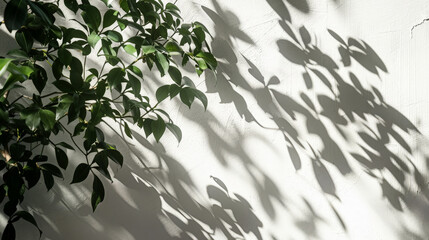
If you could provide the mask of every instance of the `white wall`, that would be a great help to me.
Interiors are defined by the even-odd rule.
[[[147,141],[136,127],[134,140],[122,140],[110,129],[106,127],[112,140],[125,152],[126,164],[122,169],[112,168],[115,178],[110,186],[106,180],[106,199],[93,214],[90,205],[90,184],[67,186],[71,179],[71,173],[47,195],[43,185],[31,191],[26,208],[32,211],[44,232],[43,239],[157,239],[210,239],[207,235],[215,230],[214,239],[261,239],[268,240],[307,239],[411,239],[429,239],[428,221],[429,215],[427,180],[429,154],[426,137],[429,133],[429,78],[429,22],[413,27],[429,16],[429,2],[424,0],[401,1],[397,0],[286,0],[214,0],[182,1],[178,2],[186,21],[198,20],[206,24],[214,35],[212,47],[220,63],[216,79],[211,73],[197,78],[191,71],[187,73],[209,97],[209,107],[206,112],[196,103],[191,110],[176,101],[164,105],[185,134],[179,146],[172,135],[168,135],[158,144],[150,137]],[[17,228],[29,230],[19,234],[20,239],[37,239],[37,230],[21,222]],[[76,166],[80,160],[76,153]]]

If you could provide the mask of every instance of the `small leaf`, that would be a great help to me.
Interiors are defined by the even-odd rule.
[[[182,77],[182,75],[180,71],[176,67],[172,66],[170,66],[168,72],[173,81],[179,85],[181,85]]]
[[[121,42],[123,41],[123,37],[122,36],[119,32],[112,30],[109,31],[108,30],[106,34],[109,39],[115,42]]]
[[[163,53],[157,51],[156,53],[156,57],[157,61],[155,62],[161,74],[161,76],[164,76],[166,72],[168,72],[169,67],[169,63],[167,59]]]
[[[52,111],[45,109],[41,109],[40,112],[40,117],[44,127],[46,131],[53,129],[56,122],[55,118],[55,113],[52,112]]]
[[[117,20],[118,13],[119,12],[112,9],[108,9],[110,10],[106,11],[103,17],[103,28],[106,28],[110,26]]]
[[[15,35],[15,38],[17,42],[22,49],[28,53],[31,49],[33,45],[33,39],[31,35],[27,30],[21,29],[17,31]]]
[[[175,136],[179,143],[180,143],[180,142],[182,138],[182,133],[180,128],[174,124],[170,123],[166,123],[167,128],[169,129],[171,133]]]
[[[8,2],[5,8],[4,13],[4,21],[7,29],[11,32],[14,30],[19,29],[25,22],[27,18],[27,1],[25,0],[13,0]]]
[[[195,97],[193,92],[191,88],[187,87],[185,88],[183,88],[180,92],[180,97],[182,102],[190,108],[193,102]]]
[[[58,50],[58,56],[60,61],[66,66],[71,64],[73,58],[71,53],[63,47],[59,49]],[[62,73],[62,68],[61,71]]]
[[[195,97],[199,99],[202,103],[205,109],[206,111],[207,109],[208,101],[206,96],[205,95],[205,94],[200,91],[196,89],[192,89],[192,91]]]
[[[87,177],[89,173],[91,168],[88,164],[84,163],[81,163],[76,167],[71,184],[76,183],[78,183],[84,181]]]
[[[100,12],[95,6],[89,5],[84,5],[85,7],[84,11],[81,13],[82,17],[87,25],[88,25],[88,27],[94,31],[98,32],[98,27],[100,26],[101,22],[101,16]]]
[[[58,164],[62,169],[66,169],[68,165],[68,159],[67,155],[65,151],[57,147],[55,147],[55,153]]]
[[[129,138],[133,139],[131,130],[126,122],[124,122],[124,130],[126,134]]]
[[[156,52],[156,48],[154,46],[150,45],[143,45],[142,47],[143,53],[147,55],[148,54]]]
[[[46,187],[48,191],[53,187],[54,183],[54,179],[51,173],[47,171],[42,171],[45,184]]]
[[[121,68],[115,68],[111,70],[110,71],[108,74],[106,79],[109,85],[113,88],[119,88],[125,74],[124,71],[123,72]]]
[[[113,161],[119,165],[122,166],[123,164],[123,158],[122,154],[118,151],[114,149],[108,149],[103,151],[107,152],[106,153],[107,157],[108,157]]]
[[[158,116],[157,120],[154,120],[151,124],[151,129],[155,138],[155,139],[158,143],[160,139],[161,138],[165,131],[166,125],[163,119],[159,116]]]
[[[96,32],[93,32],[88,36],[88,40],[87,38],[89,44],[93,49],[97,43],[101,38]]]
[[[123,47],[125,51],[126,52],[131,55],[136,56],[136,53],[137,51],[135,47],[131,45],[126,45]]]
[[[158,102],[160,102],[164,100],[164,99],[168,97],[169,93],[169,90],[170,86],[168,85],[164,85],[157,89],[156,94],[156,98]]]
[[[45,164],[40,165],[42,169],[47,171],[51,173],[53,175],[60,178],[64,178],[63,177],[61,170],[58,167],[54,165],[49,163],[45,163]]]
[[[182,48],[174,41],[169,41],[165,46],[166,50],[169,52],[183,52]]]
[[[95,175],[94,174],[93,189],[93,190],[91,198],[91,203],[93,211],[97,208],[98,204],[102,202],[104,200],[105,192],[103,185],[100,179]]]
[[[217,61],[211,53],[205,52],[201,52],[197,54],[196,57],[204,59],[205,63],[207,63],[209,65],[210,69],[215,70],[217,66]]]
[[[83,70],[82,65],[79,59],[73,57],[70,66],[71,68],[70,73],[70,77],[71,83],[73,87],[75,90],[79,90],[82,88],[83,84],[83,80],[82,76]]]

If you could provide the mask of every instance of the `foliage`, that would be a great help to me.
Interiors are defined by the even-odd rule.
[[[159,0],[120,0],[117,6],[112,6],[113,1],[104,0],[95,2],[71,0],[49,2],[26,0],[9,0],[4,11],[4,23],[9,32],[13,33],[20,48],[10,51],[7,58],[0,58],[0,77],[1,81],[0,98],[0,170],[3,181],[0,186],[0,201],[9,220],[1,239],[15,239],[14,222],[20,219],[28,221],[40,230],[33,216],[21,207],[26,192],[37,184],[42,177],[48,191],[53,187],[56,178],[63,178],[63,172],[69,165],[68,153],[78,150],[86,159],[75,168],[71,185],[93,178],[91,204],[94,211],[106,195],[100,178],[112,179],[108,169],[111,161],[123,165],[123,157],[113,144],[106,142],[101,124],[109,118],[117,122],[128,137],[133,138],[129,124],[134,124],[143,130],[148,138],[151,134],[158,142],[167,128],[180,142],[182,135],[180,128],[174,124],[166,112],[157,106],[167,98],[178,98],[189,107],[198,98],[207,109],[207,98],[202,92],[194,88],[193,84],[182,80],[182,74],[176,61],[180,61],[180,65],[194,64],[197,74],[201,75],[205,69],[215,70],[217,62],[211,53],[206,40],[210,35],[204,25],[198,22],[183,24],[178,7],[172,3],[165,4]],[[145,77],[143,63],[151,70],[156,67],[161,76],[168,75],[172,82],[157,88],[156,93],[144,92]],[[102,63],[100,67],[88,68],[87,57]],[[26,96],[26,91],[32,84],[35,90],[32,96]],[[55,153],[55,159],[48,159],[48,149]],[[69,22],[68,26],[62,26],[57,22]],[[67,19],[64,15],[72,15],[76,19]],[[77,138],[83,138],[83,144],[79,144]],[[64,139],[60,143],[52,139]]]

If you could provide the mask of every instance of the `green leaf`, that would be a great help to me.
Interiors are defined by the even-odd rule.
[[[63,177],[61,170],[58,167],[54,165],[49,163],[45,163],[40,165],[42,169],[51,173],[51,174],[60,178],[64,178]]]
[[[40,116],[39,112],[35,112],[35,113],[30,114],[25,117],[25,121],[26,125],[30,128],[30,130],[34,131],[40,124],[41,119]]]
[[[205,52],[201,52],[196,55],[196,57],[198,57],[204,59],[205,62],[209,65],[210,69],[215,70],[217,66],[217,61],[211,53]]]
[[[14,227],[12,223],[8,223],[5,228],[2,235],[2,239],[0,240],[15,240],[16,236],[16,232]]]
[[[63,95],[61,98],[60,102],[57,107],[56,109],[55,120],[58,120],[65,115],[68,111],[70,106],[73,102],[73,100],[72,96],[68,95]]]
[[[169,52],[183,52],[182,48],[174,41],[170,41],[165,45],[165,49]]]
[[[140,96],[141,88],[141,83],[139,79],[134,76],[134,75],[129,72],[127,72],[128,78],[129,79],[128,84],[131,86],[133,93],[136,97]]]
[[[29,213],[26,211],[19,211],[14,214],[17,216],[25,220],[30,223],[34,226],[39,230],[39,238],[42,234],[42,232],[33,216]]]
[[[54,126],[56,122],[55,117],[55,113],[52,112],[52,111],[45,109],[41,109],[39,113],[40,113],[40,117],[43,124],[45,130],[48,131],[54,128]]]
[[[146,137],[149,137],[152,133],[152,127],[151,129],[152,122],[155,122],[153,121],[155,120],[147,118],[149,119],[144,119],[143,123],[143,127]]]
[[[6,58],[2,58],[4,59],[0,59],[0,78],[7,70],[8,66],[12,61],[12,59]]]
[[[33,39],[31,35],[27,30],[21,29],[16,32],[15,37],[16,40],[19,45],[24,51],[28,53],[32,48],[33,44]]]
[[[167,128],[169,129],[171,133],[175,136],[179,143],[180,143],[180,142],[182,138],[182,132],[180,128],[174,124],[170,123],[166,123]]]
[[[29,5],[33,12],[41,18],[43,22],[49,26],[51,26],[55,20],[54,16],[51,13],[47,12],[43,5],[42,5],[38,2],[27,1]]]
[[[71,184],[76,183],[78,183],[84,181],[87,177],[89,173],[91,168],[88,164],[84,163],[81,163],[76,167]]]
[[[192,89],[193,88],[185,87],[187,88],[183,88],[180,92],[180,97],[182,102],[190,108],[193,102],[195,97],[193,92]]]
[[[123,158],[122,154],[118,151],[114,149],[106,149],[108,150],[104,150],[104,151],[109,158],[116,163],[121,166],[123,165]]]
[[[51,173],[47,171],[42,171],[45,184],[46,187],[48,191],[53,187],[54,183],[54,179]]]
[[[93,190],[91,198],[91,203],[93,211],[97,208],[98,204],[102,202],[104,200],[105,192],[103,185],[100,179],[95,175],[94,174],[93,189]]]
[[[161,138],[165,131],[166,125],[163,119],[158,115],[158,116],[157,120],[154,120],[151,124],[151,129],[155,138],[155,139],[158,143],[160,139]]]
[[[171,3],[167,3],[165,7],[166,9],[174,11],[180,12],[180,10],[175,4]]]
[[[166,72],[168,72],[169,67],[169,63],[167,59],[164,54],[160,53],[162,52],[157,51],[156,54],[156,59],[157,61],[155,62],[161,74],[161,76],[164,76]]]
[[[64,2],[65,6],[71,10],[75,13],[77,12],[78,8],[78,4],[76,0],[64,0]]]
[[[135,47],[131,45],[126,45],[123,47],[125,51],[126,52],[131,55],[136,56],[136,53],[137,51]]]
[[[70,65],[72,61],[73,56],[72,55],[68,50],[62,47],[58,49],[58,56],[60,61],[65,65]]]
[[[179,85],[181,85],[182,79],[182,75],[180,71],[180,70],[173,66],[170,66],[168,72],[173,81]]]
[[[206,95],[200,91],[196,89],[191,89],[195,97],[199,99],[202,103],[205,109],[206,111],[207,109],[208,101]]]
[[[156,48],[152,45],[143,45],[142,47],[143,53],[147,55],[148,54],[150,54],[156,52]]]
[[[82,65],[79,59],[73,57],[70,66],[71,70],[70,71],[70,78],[73,89],[78,90],[80,90],[82,87],[84,82],[82,76],[83,70]]]
[[[8,2],[5,8],[4,13],[4,19],[7,30],[8,29],[10,33],[14,30],[19,29],[25,22],[27,18],[27,1],[25,0],[10,0],[12,1]]]
[[[164,99],[168,97],[169,93],[169,89],[170,87],[169,85],[165,85],[160,87],[159,87],[156,92],[156,98],[158,102],[160,102],[164,100]]]
[[[205,34],[203,29],[198,27],[199,28],[194,28],[193,31],[197,38],[200,43],[203,43],[205,40]]]
[[[58,165],[63,169],[66,169],[68,165],[68,159],[67,155],[65,151],[57,147],[55,147],[55,154],[57,161]]]
[[[101,38],[97,33],[93,31],[88,37],[88,39],[87,39],[89,44],[93,49],[97,43]]]
[[[39,93],[41,93],[45,87],[47,82],[47,75],[46,70],[42,67],[38,65],[34,65],[34,70],[31,75],[31,78],[34,85],[35,86]]]
[[[198,67],[202,70],[204,70],[208,68],[208,67],[205,61],[203,60],[205,59],[199,58],[195,58],[196,62],[197,60]],[[199,73],[198,75],[200,75]]]
[[[173,85],[170,85],[169,91],[170,99],[174,97],[178,94],[179,94],[182,89],[181,87],[175,84],[171,84]]]
[[[100,26],[101,22],[101,15],[99,11],[95,6],[89,5],[85,5],[85,9],[84,10],[81,14],[83,19],[90,29],[96,32],[98,32],[98,27]]]
[[[110,9],[106,11],[103,17],[103,28],[106,28],[112,25],[117,19],[118,15],[118,11],[112,10],[114,9]]]
[[[133,139],[132,135],[132,131],[131,130],[126,122],[124,122],[124,130],[126,134],[129,138]]]
[[[108,74],[106,79],[109,85],[113,88],[119,89],[120,85],[123,80],[124,75],[125,75],[124,71],[120,68],[115,68],[111,70],[110,70]]]
[[[122,42],[123,40],[123,39],[122,35],[118,32],[113,30],[110,30],[106,32],[106,36],[111,40],[115,42]]]

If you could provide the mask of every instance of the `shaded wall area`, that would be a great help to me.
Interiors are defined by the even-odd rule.
[[[23,206],[34,214],[44,232],[44,239],[259,239],[427,239],[428,205],[429,192],[427,188],[428,159],[427,140],[429,118],[427,114],[428,100],[424,93],[429,72],[424,70],[429,49],[421,39],[429,29],[424,25],[417,27],[411,39],[410,28],[421,17],[404,13],[401,24],[397,22],[397,14],[406,4],[388,0],[377,3],[336,0],[313,1],[305,0],[251,0],[245,1],[207,0],[180,3],[185,20],[198,20],[205,23],[213,32],[211,44],[214,54],[220,59],[217,73],[196,78],[191,65],[185,68],[186,75],[197,82],[199,88],[206,91],[210,103],[207,111],[197,104],[190,110],[178,102],[170,102],[166,108],[184,132],[183,141],[178,145],[170,135],[158,143],[132,127],[134,139],[129,140],[112,121],[104,126],[108,136],[125,154],[126,163],[122,169],[112,168],[113,184],[106,183],[106,199],[94,214],[89,205],[91,184],[74,185],[58,184],[49,194],[40,195],[46,190],[41,186],[30,193],[31,204]],[[20,239],[37,239],[38,231],[21,222]],[[429,5],[422,0],[407,4],[408,11],[429,11]],[[164,80],[151,73],[146,88],[148,92]],[[79,164],[79,154],[74,154],[75,166]],[[70,173],[65,178],[66,184],[72,178]]]

